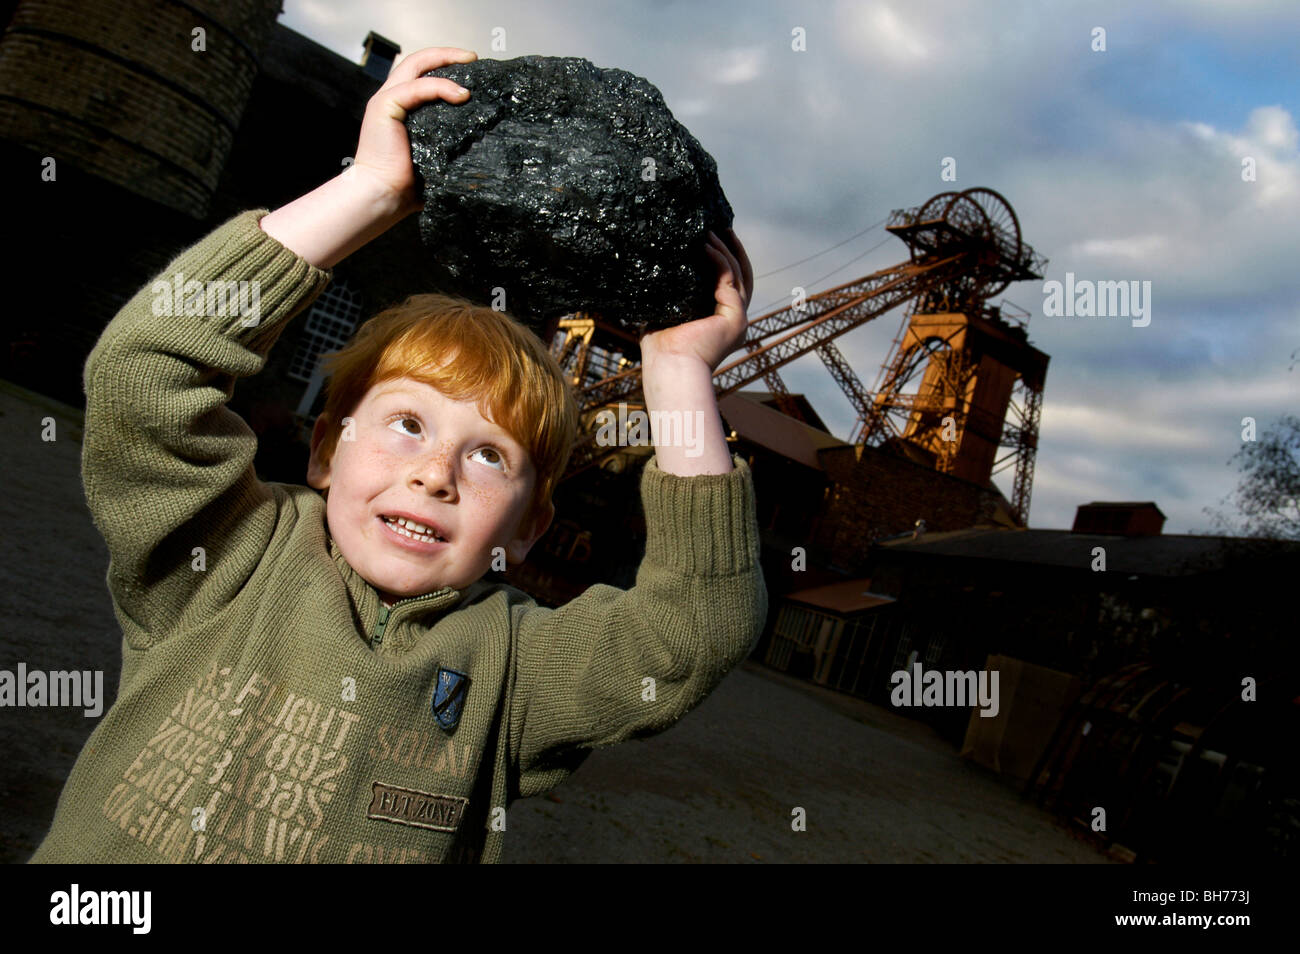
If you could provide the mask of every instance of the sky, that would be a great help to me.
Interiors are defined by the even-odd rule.
[[[1263,433],[1283,414],[1300,414],[1300,269],[1296,266],[1300,204],[1300,0],[1203,0],[1082,3],[830,0],[803,2],[594,2],[539,0],[501,2],[285,0],[280,22],[355,62],[371,29],[401,45],[403,54],[428,46],[457,46],[500,60],[524,55],[575,56],[642,75],[660,89],[669,108],[712,155],[757,277],[750,318],[788,303],[795,285],[815,293],[907,259],[904,243],[878,227],[826,252],[899,209],[952,189],[991,187],[1011,201],[1026,241],[1050,260],[1043,281],[1019,281],[998,297],[1028,312],[1031,344],[1049,355],[1029,518],[1031,528],[1069,529],[1078,505],[1097,500],[1155,502],[1166,516],[1166,534],[1216,532],[1207,508],[1220,509],[1241,477],[1232,457],[1242,446],[1244,417]],[[1123,317],[1065,317],[1048,314],[1046,281],[1064,281],[1067,271],[1078,281],[1150,281],[1149,325]],[[780,369],[789,390],[804,393],[835,436],[848,439],[857,415],[820,360],[810,354]],[[905,313],[896,309],[835,340],[868,389],[874,384]],[[956,159],[956,183],[941,180],[944,157]],[[1010,499],[1012,470],[993,478]]]

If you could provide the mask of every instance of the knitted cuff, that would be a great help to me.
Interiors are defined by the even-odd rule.
[[[682,476],[665,473],[657,467],[657,458],[651,457],[643,470],[640,487],[647,528],[645,559],[693,575],[729,575],[748,571],[758,565],[760,544],[751,471],[745,459],[732,454],[733,471],[725,474]]]
[[[218,325],[223,335],[237,339],[256,351],[264,336],[274,340],[276,328],[310,302],[330,281],[333,273],[315,267],[260,229],[259,220],[269,213],[267,209],[254,209],[235,215],[178,257],[158,280],[172,282],[182,279],[173,297],[189,298],[183,283],[194,281],[204,283],[206,295],[212,296],[218,285],[224,285],[226,306],[214,309],[205,304],[200,313]]]

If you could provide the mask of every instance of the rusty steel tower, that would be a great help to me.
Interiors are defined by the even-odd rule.
[[[936,469],[975,483],[986,483],[993,474],[1015,465],[1011,505],[1021,525],[1027,522],[1041,403],[1048,356],[1029,344],[1024,314],[986,304],[1015,280],[1041,279],[1044,264],[1023,241],[1015,212],[1002,196],[990,189],[976,188],[964,192],[939,194],[917,209],[894,211],[885,227],[908,244],[913,262],[965,248],[972,266],[926,289],[917,299],[884,362],[866,413],[861,412],[851,442],[889,448]]]

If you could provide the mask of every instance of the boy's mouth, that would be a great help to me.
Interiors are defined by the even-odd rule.
[[[417,542],[430,544],[449,542],[440,529],[400,515],[381,515],[383,522],[395,533]]]

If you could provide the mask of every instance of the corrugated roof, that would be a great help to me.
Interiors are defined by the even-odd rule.
[[[797,591],[786,595],[785,599],[831,611],[839,615],[847,615],[894,602],[893,598],[869,591],[870,579],[857,579]]]
[[[1237,538],[1187,535],[1126,536],[1077,533],[1068,530],[974,528],[958,531],[927,533],[916,540],[906,539],[878,544],[884,549],[940,557],[970,558],[1065,567],[1091,572],[1094,547],[1105,547],[1106,572],[1154,576],[1177,576],[1221,567],[1227,560],[1226,547],[1247,545]],[[1300,544],[1293,544],[1296,553],[1300,553]]]

